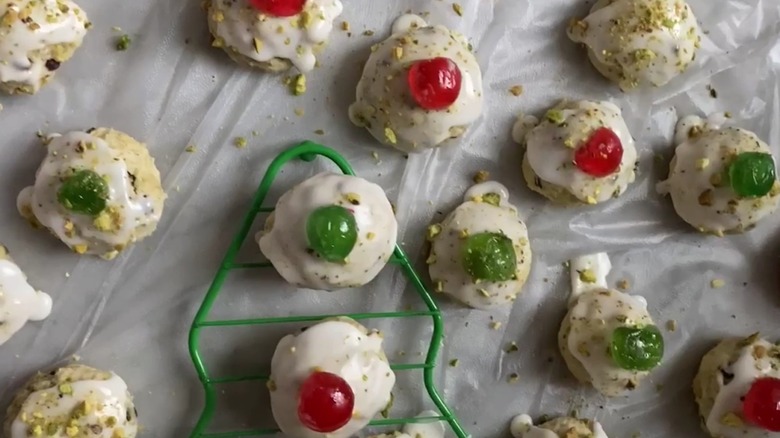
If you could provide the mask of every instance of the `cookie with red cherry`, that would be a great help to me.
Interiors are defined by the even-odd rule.
[[[693,389],[703,427],[711,436],[721,438],[772,438],[780,437],[780,345],[765,340],[757,333],[744,338],[732,338],[723,340],[703,357],[697,374],[693,383]]]
[[[327,42],[332,31],[335,19],[343,12],[343,6],[340,0],[206,0],[206,7],[210,32],[213,37],[212,46],[223,49],[233,60],[240,64],[271,72],[282,72],[294,67],[302,73],[310,71],[314,68],[317,62],[316,56]]]
[[[525,145],[525,153],[522,167],[525,180],[532,190],[543,195],[554,202],[566,205],[593,205],[606,202],[623,194],[634,181],[637,162],[637,153],[634,141],[619,108],[612,102],[584,101],[564,101],[547,111],[541,120],[531,116],[520,116],[512,132],[516,142]]]

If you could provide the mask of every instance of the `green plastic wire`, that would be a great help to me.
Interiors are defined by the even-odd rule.
[[[308,162],[314,161],[319,156],[323,156],[337,165],[344,174],[354,175],[352,168],[344,158],[333,150],[310,141],[306,141],[282,153],[271,163],[256,192],[249,211],[239,231],[235,236],[195,317],[189,333],[189,349],[192,360],[205,391],[205,406],[190,438],[228,438],[266,436],[278,433],[278,429],[261,429],[214,433],[207,432],[216,410],[216,385],[231,383],[268,380],[268,374],[215,377],[210,376],[203,361],[200,349],[201,329],[211,327],[247,326],[286,323],[313,322],[336,316],[346,316],[356,320],[392,318],[431,317],[433,324],[433,332],[425,362],[416,364],[392,364],[393,371],[422,370],[424,385],[431,399],[440,412],[440,416],[373,420],[370,426],[393,426],[437,420],[446,421],[458,438],[468,438],[469,434],[463,428],[434,385],[434,373],[444,334],[444,325],[441,313],[431,295],[412,266],[405,252],[397,244],[389,263],[398,265],[417,291],[427,307],[428,311],[410,311],[281,317],[226,320],[207,320],[208,316],[230,272],[242,269],[262,269],[272,267],[270,263],[235,263],[235,259],[259,213],[271,213],[274,209],[262,206],[279,171],[290,161],[298,159]]]

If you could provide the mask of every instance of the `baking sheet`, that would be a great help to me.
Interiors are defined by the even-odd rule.
[[[221,51],[210,48],[200,0],[79,1],[95,24],[75,58],[61,69],[55,81],[34,97],[1,98],[0,237],[35,285],[55,298],[54,314],[43,323],[32,323],[0,349],[0,404],[5,405],[16,388],[36,370],[80,356],[85,363],[119,372],[134,390],[145,437],[186,437],[202,409],[202,393],[186,349],[188,327],[268,162],[282,150],[307,137],[340,150],[362,176],[382,185],[397,205],[403,246],[424,270],[421,242],[425,226],[455,206],[477,170],[486,170],[512,190],[512,199],[528,222],[535,259],[526,291],[511,309],[476,312],[440,298],[448,326],[438,383],[468,430],[477,438],[507,437],[509,420],[517,413],[562,414],[572,411],[601,420],[610,436],[620,437],[641,431],[642,437],[702,437],[689,385],[702,354],[721,336],[746,334],[759,330],[772,338],[780,335],[775,316],[780,301],[776,270],[780,254],[780,214],[747,235],[721,239],[694,234],[654,190],[672,150],[670,138],[677,115],[731,111],[734,123],[754,131],[780,153],[780,1],[768,0],[689,0],[707,35],[695,66],[664,89],[624,95],[604,80],[588,65],[584,52],[565,38],[565,25],[571,17],[584,15],[592,3],[569,0],[460,0],[464,16],[459,17],[446,0],[412,1],[346,0],[343,19],[351,23],[352,37],[337,29],[305,96],[291,97],[278,78],[235,67]],[[112,126],[148,143],[160,169],[169,198],[158,232],[112,263],[74,255],[48,234],[33,230],[16,214],[15,195],[30,182],[43,153],[34,132],[58,132],[95,126]],[[429,21],[457,28],[472,39],[485,74],[486,113],[459,145],[407,158],[378,146],[366,133],[350,125],[346,113],[370,45],[387,37],[392,19],[407,10],[430,13]],[[658,325],[677,320],[678,330],[668,335],[665,363],[633,396],[609,401],[574,382],[556,351],[556,331],[565,311],[568,276],[561,264],[567,257],[597,251],[610,251],[615,267],[609,281],[628,279],[633,293],[645,295]],[[622,107],[641,154],[638,181],[618,200],[596,208],[561,209],[548,204],[525,188],[520,173],[521,150],[510,141],[511,123],[518,112],[539,113],[562,98],[610,99]],[[398,271],[388,270],[366,289],[329,294],[294,293],[272,272],[245,272],[230,280],[214,311],[214,317],[391,310],[420,304]],[[207,362],[214,374],[263,370],[268,364],[276,341],[294,327],[206,330],[203,344]],[[214,431],[272,424],[263,385],[231,385],[222,395]],[[430,332],[428,320],[372,322],[386,331],[388,355],[396,362],[421,361]],[[429,406],[417,372],[399,373],[394,415],[413,414]],[[324,168],[320,163],[286,168],[274,188],[273,199],[297,181]],[[115,25],[133,37],[129,51],[114,51]],[[524,95],[515,98],[507,91],[513,85],[524,85]],[[234,137],[248,138],[246,149],[232,147]],[[513,340],[521,351],[509,354],[502,351]],[[711,289],[711,279],[725,279],[724,288]],[[258,257],[251,241],[243,256]],[[511,372],[520,375],[516,384],[506,382]],[[451,359],[459,359],[457,368],[446,366]],[[710,98],[709,84],[719,92]]]

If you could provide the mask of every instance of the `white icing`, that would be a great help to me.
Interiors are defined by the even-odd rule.
[[[429,421],[431,422],[411,423],[405,425],[402,432],[397,432],[389,434],[383,434],[370,437],[371,438],[444,438],[445,434],[445,426],[443,421]],[[440,415],[433,411],[423,411],[418,417],[437,417]]]
[[[579,296],[588,291],[608,289],[607,277],[612,267],[611,262],[607,253],[598,253],[589,255],[578,257],[570,261],[571,293],[568,303],[573,304]],[[590,282],[586,282],[582,281],[581,273],[587,270],[594,275],[596,281]]]
[[[37,91],[46,79],[55,73],[46,68],[46,59],[32,55],[32,52],[41,51],[52,45],[61,44],[81,45],[86,29],[87,18],[83,11],[74,2],[67,0],[2,0],[0,4],[0,82],[5,83],[11,82],[26,85]],[[26,23],[19,17],[20,13],[29,17]]]
[[[437,288],[471,307],[484,309],[513,302],[524,286],[531,263],[532,257],[527,228],[518,216],[517,210],[508,200],[508,190],[501,184],[494,182],[487,182],[473,186],[467,193],[463,204],[450,213],[441,224],[441,232],[432,239],[429,273]],[[517,279],[501,282],[475,281],[464,268],[462,262],[462,246],[465,240],[462,233],[469,235],[479,234],[484,232],[501,233],[513,241],[517,262]],[[490,192],[500,196],[499,207],[482,201],[482,197]]]
[[[84,253],[108,256],[115,255],[117,250],[134,241],[136,229],[158,223],[162,212],[160,200],[146,194],[135,192],[126,163],[106,141],[84,132],[71,132],[64,135],[53,135],[47,147],[47,154],[37,171],[34,186],[25,188],[19,195],[17,203],[20,211],[30,208],[36,219],[70,247],[80,253],[79,246],[87,246]],[[106,210],[117,211],[118,225],[115,230],[102,230],[95,226],[95,217],[69,211],[58,202],[57,195],[63,177],[69,174],[74,169],[89,169],[105,178],[109,191]]]
[[[212,7],[209,12],[209,19],[215,29],[215,36],[222,39],[228,50],[235,50],[242,55],[259,62],[266,62],[276,58],[286,59],[302,72],[312,71],[316,64],[315,51],[327,41],[332,31],[335,19],[343,12],[343,4],[338,0],[307,0],[302,13],[291,17],[276,17],[267,15],[256,10],[245,0],[213,0]]]
[[[780,186],[776,183],[772,191],[764,197],[756,198],[740,198],[722,177],[733,156],[745,152],[760,152],[771,154],[769,146],[750,131],[731,127],[721,128],[724,118],[718,114],[705,120],[695,116],[685,117],[678,122],[675,137],[678,143],[668,179],[658,184],[657,188],[660,193],[670,193],[675,209],[682,219],[701,231],[719,234],[730,231],[748,230],[777,209],[780,192]],[[693,135],[692,127],[700,132]]]
[[[377,140],[384,144],[406,152],[418,152],[435,147],[449,139],[461,136],[471,124],[477,120],[482,112],[483,102],[482,75],[478,62],[469,49],[469,44],[465,37],[442,26],[428,26],[421,17],[406,15],[397,20],[393,29],[394,33],[390,38],[375,46],[366,64],[356,92],[356,102],[350,106],[350,119],[358,126],[366,127]],[[445,56],[457,64],[462,74],[462,86],[458,99],[446,110],[431,111],[418,106],[410,94],[407,79],[408,68],[413,62]]]
[[[524,139],[528,162],[535,173],[543,181],[563,188],[584,203],[593,204],[607,201],[622,194],[635,179],[635,168],[637,160],[637,153],[634,141],[618,107],[611,102],[578,101],[574,102],[564,101],[548,112],[562,117],[558,124],[546,117],[534,128],[528,131],[529,118],[520,118],[515,128],[517,134],[528,132]],[[605,127],[613,131],[619,138],[623,148],[623,158],[616,172],[605,177],[593,177],[579,170],[573,163],[576,149],[588,139],[597,128]]]
[[[524,415],[519,415],[513,418],[510,427],[510,432],[514,438],[559,438],[557,434],[550,430],[537,427],[533,425],[533,422],[530,416],[523,414]]]
[[[413,14],[404,14],[397,18],[394,22],[392,26],[392,35],[403,33],[407,33],[416,28],[427,27],[428,25],[425,19],[417,15]]]
[[[587,45],[591,61],[601,73],[618,84],[624,90],[647,84],[662,86],[684,71],[694,59],[701,40],[701,33],[693,13],[684,0],[599,0],[594,5],[589,15],[581,21],[575,22],[567,29],[571,40]]]
[[[130,416],[132,420],[128,421],[128,410],[133,408],[126,383],[118,376],[114,374],[109,380],[88,380],[69,383],[72,390],[72,394],[63,394],[62,386],[34,392],[24,402],[19,414],[11,424],[10,438],[27,438],[30,425],[40,414],[41,419],[61,423],[67,418],[69,427],[77,427],[78,432],[89,430],[89,438],[116,438],[120,432],[114,431],[122,431],[125,438],[135,438],[138,428],[133,412]],[[73,415],[74,411],[86,400],[94,409],[81,416]],[[67,438],[75,435],[68,434],[65,427],[59,427],[56,433],[41,435],[54,438]],[[114,426],[109,426],[105,420],[113,416],[116,422]],[[94,432],[98,429],[88,427],[96,424],[101,426],[99,434]],[[43,432],[49,432],[44,427]]]
[[[514,438],[559,438],[558,434],[550,430],[532,425],[534,424],[530,416],[524,414],[514,417],[510,425],[510,431],[513,437]],[[608,438],[603,428],[600,423],[593,421],[591,427],[592,435],[589,436],[592,438]]]
[[[766,352],[774,349],[774,345],[764,340],[758,340],[752,344],[743,348],[735,362],[728,367],[724,367],[723,371],[733,375],[732,380],[726,385],[721,374],[717,377],[720,389],[717,393],[711,410],[705,421],[706,427],[711,434],[723,438],[780,438],[780,433],[773,433],[751,425],[746,422],[725,424],[720,420],[729,413],[740,415],[742,411],[742,399],[747,393],[755,380],[765,377],[780,378],[780,370],[776,369],[769,355],[764,355],[759,358],[754,357],[753,352],[754,347],[764,347]]]
[[[48,317],[52,309],[52,300],[50,296],[33,288],[28,282],[26,277],[19,267],[9,259],[0,259],[0,346],[7,341],[24,326],[27,321],[40,321]]]
[[[346,318],[319,323],[296,335],[288,335],[279,342],[272,360],[271,373],[274,388],[271,392],[271,406],[276,423],[286,436],[298,438],[349,438],[368,425],[369,421],[387,406],[391,399],[391,392],[395,383],[395,376],[390,368],[382,348],[383,337],[376,331],[368,332],[364,327]],[[339,430],[326,434],[315,432],[302,425],[297,414],[299,387],[314,369],[338,375],[350,385],[355,396],[353,418]]]
[[[288,282],[299,286],[325,290],[362,286],[372,280],[386,264],[395,249],[398,226],[390,203],[381,187],[361,178],[330,173],[321,173],[301,183],[282,196],[278,202],[273,217],[273,228],[269,231],[258,234],[258,241],[261,251]],[[345,264],[326,261],[310,253],[306,235],[306,223],[309,216],[315,209],[333,204],[340,205],[352,211],[358,227],[358,239]],[[355,205],[347,199],[349,194],[357,195],[360,205]]]

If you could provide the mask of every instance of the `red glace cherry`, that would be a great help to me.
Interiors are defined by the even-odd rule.
[[[605,177],[615,172],[619,167],[622,160],[624,151],[619,137],[611,130],[605,127],[601,127],[594,131],[590,137],[575,151],[574,158],[574,164],[583,172],[591,176],[598,177]]]
[[[428,110],[442,110],[447,108],[455,102],[460,94],[462,82],[462,74],[456,63],[449,58],[440,57],[431,59],[418,61],[413,64],[409,70],[407,79],[412,96],[419,106]]]
[[[278,17],[288,17],[297,15],[301,13],[307,0],[249,0],[249,2],[253,7],[261,12]]]
[[[745,419],[751,423],[769,431],[776,432],[780,432],[780,379],[772,378],[760,378],[755,381],[744,398],[743,405],[743,412]]]
[[[348,423],[352,417],[354,405],[354,394],[352,389],[346,381],[337,375],[325,372],[313,372],[302,384],[299,395],[298,410],[298,416],[303,425],[313,431],[323,433],[330,433],[339,429]]]

